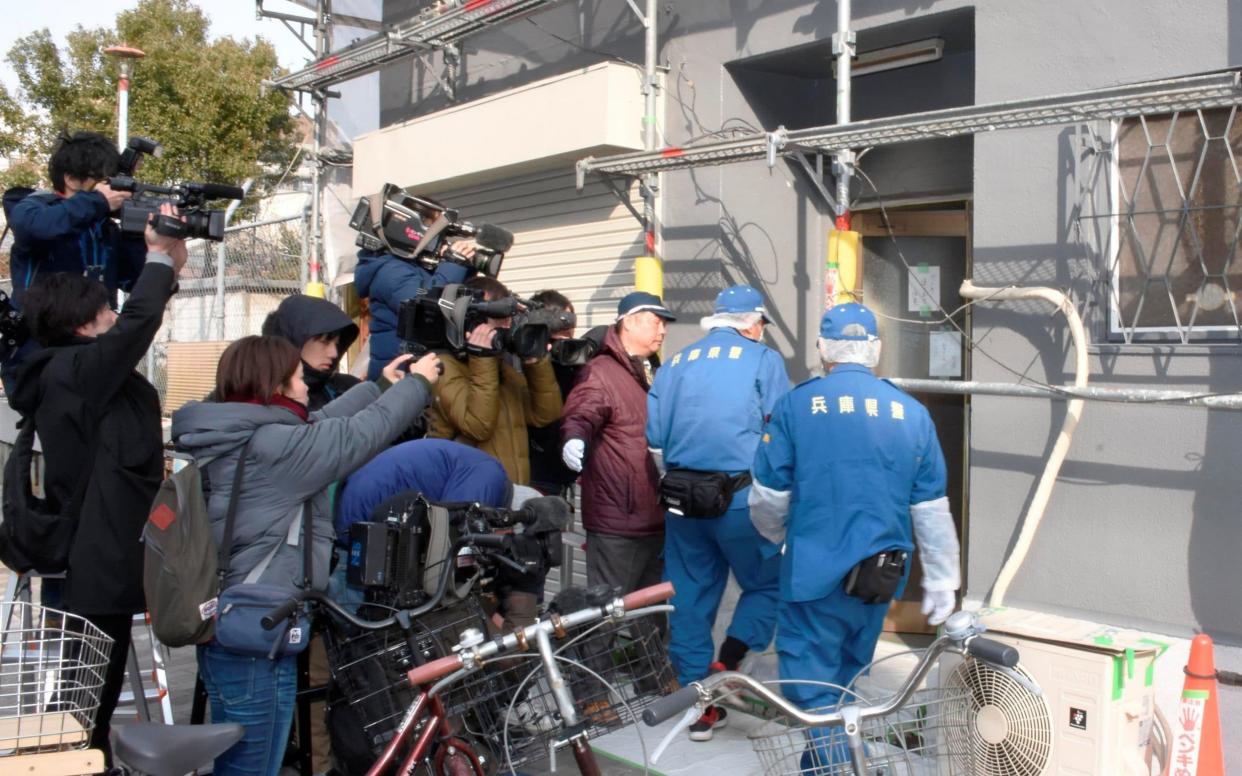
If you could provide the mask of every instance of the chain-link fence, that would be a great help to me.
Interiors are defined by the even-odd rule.
[[[203,397],[212,388],[218,356],[229,342],[247,335],[258,334],[267,315],[287,296],[297,292],[303,283],[306,225],[303,214],[228,227],[223,243],[195,241],[189,245],[189,260],[181,275],[179,289],[166,312],[164,322],[146,359],[140,367],[159,391],[166,414],[186,401]]]

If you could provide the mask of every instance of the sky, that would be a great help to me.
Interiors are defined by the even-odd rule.
[[[66,35],[80,25],[89,28],[112,25],[118,12],[133,9],[139,0],[0,0],[5,22],[0,28],[0,57],[6,54],[17,39],[42,28],[48,28],[57,42],[63,45]],[[281,65],[289,69],[300,69],[307,61],[309,52],[292,32],[281,22],[271,19],[256,20],[256,0],[195,0],[198,6],[206,11],[211,21],[209,36],[216,37],[253,38],[260,35],[274,45]],[[350,114],[369,117],[371,109],[357,110],[357,105],[349,111],[329,111],[332,116],[339,115],[350,123],[344,128],[350,137],[373,128],[378,119],[378,108],[374,109],[374,120],[350,118]],[[379,0],[338,0],[333,7],[339,12],[374,18],[378,16]],[[265,0],[264,9],[306,16],[308,11],[288,0]],[[16,79],[11,67],[0,63],[0,81],[12,92],[16,87]],[[358,81],[350,83],[349,96],[368,94],[373,90],[378,101],[378,85],[370,89]],[[135,79],[135,88],[141,88],[140,72]],[[347,43],[350,38],[338,36],[338,43]]]

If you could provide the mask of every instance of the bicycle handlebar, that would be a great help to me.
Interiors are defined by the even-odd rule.
[[[672,582],[667,581],[634,591],[622,597],[623,607],[627,611],[653,605],[669,599],[673,596],[674,590]]]
[[[642,714],[642,720],[646,725],[654,727],[679,713],[684,712],[699,701],[699,688],[693,684],[691,684],[653,702]]]
[[[545,617],[530,625],[484,643],[435,660],[412,669],[406,674],[411,685],[423,685],[434,681],[462,667],[471,667],[484,660],[506,651],[534,642],[540,630],[550,633],[583,625],[608,616],[617,616],[658,603],[672,597],[674,590],[670,581],[634,591],[621,599],[599,606],[588,607],[556,618]]]
[[[882,703],[862,705],[852,704],[861,719],[885,717],[904,706],[942,653],[952,648],[964,651],[974,657],[1005,668],[1012,668],[1018,663],[1019,653],[1015,648],[977,635],[983,631],[974,615],[966,612],[957,612],[945,628],[945,633],[930,645],[898,691]],[[644,711],[643,722],[652,727],[698,703],[706,705],[727,694],[730,689],[744,687],[797,723],[810,727],[830,727],[845,724],[845,718],[841,710],[823,713],[811,713],[798,708],[768,686],[744,674],[732,671],[713,674],[655,702]]]
[[[1019,661],[1019,653],[1014,647],[986,638],[977,636],[967,641],[966,648],[969,654],[986,662],[1009,668],[1015,667]]]

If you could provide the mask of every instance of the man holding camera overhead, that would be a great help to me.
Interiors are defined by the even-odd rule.
[[[102,282],[109,290],[113,307],[116,289],[128,290],[139,275],[148,250],[142,234],[124,235],[109,217],[132,194],[111,189],[106,180],[119,171],[120,155],[112,140],[96,132],[79,132],[61,137],[50,158],[48,172],[54,191],[49,192],[15,188],[4,193],[4,209],[14,236],[11,258],[14,300],[19,306],[27,288],[37,279],[55,272],[72,272]]]
[[[129,291],[142,269],[148,252],[143,235],[122,234],[117,224],[108,217],[132,194],[111,189],[106,180],[118,172],[121,157],[113,141],[93,131],[61,136],[50,158],[48,172],[54,191],[35,191],[20,186],[4,192],[3,208],[14,238],[11,250],[11,271],[13,304],[20,308],[27,289],[39,279],[57,272],[69,272],[102,282],[107,289],[109,305],[115,309],[117,288]],[[4,363],[1,373],[8,393],[12,392],[17,365],[37,347],[32,340]]]
[[[466,331],[466,354],[460,357],[451,353],[440,353],[445,372],[435,387],[435,398],[428,412],[428,438],[451,439],[483,450],[500,460],[513,484],[529,485],[530,473],[527,426],[542,427],[559,420],[562,409],[561,393],[550,362],[546,356],[518,361],[495,347],[497,330],[511,328],[510,318],[484,318]],[[466,282],[465,287],[482,294],[487,302],[510,297],[508,288],[492,277],[478,276]]]

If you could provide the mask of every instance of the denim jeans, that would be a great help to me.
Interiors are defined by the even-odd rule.
[[[198,647],[199,670],[210,700],[212,722],[229,722],[244,725],[245,732],[241,741],[215,760],[213,773],[217,776],[277,776],[287,744],[295,706],[297,657],[293,655],[271,660],[240,655],[225,650],[213,644]]]

